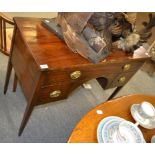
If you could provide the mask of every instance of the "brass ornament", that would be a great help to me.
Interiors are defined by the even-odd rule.
[[[61,93],[61,91],[60,90],[56,90],[50,93],[50,98],[52,98],[59,97]]]
[[[125,82],[126,79],[125,76],[123,76],[119,79],[119,83],[121,83]]]
[[[81,75],[81,71],[75,71],[70,74],[71,79],[76,80],[74,79],[78,79]]]
[[[131,67],[131,65],[129,64],[125,64],[123,67],[123,71],[126,71],[130,69]]]

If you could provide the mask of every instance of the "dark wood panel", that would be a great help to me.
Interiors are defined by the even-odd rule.
[[[38,74],[39,70],[39,69],[35,63],[34,59],[33,58],[29,53],[29,51],[23,42],[23,41],[18,30],[17,30],[15,39],[15,43],[12,55],[12,63],[16,73],[18,80],[20,83],[22,87],[24,94],[27,99],[32,95],[32,91],[34,87],[34,83]]]
[[[122,86],[126,84],[137,71],[132,71],[134,72],[129,72],[116,75],[118,76],[116,77],[115,77],[113,81],[110,85],[111,88],[116,87]],[[121,83],[121,79],[125,79],[122,81]]]

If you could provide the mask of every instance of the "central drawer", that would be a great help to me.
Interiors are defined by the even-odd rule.
[[[86,79],[95,78],[99,77],[103,75],[108,75],[113,73],[113,74],[117,73],[121,74],[130,71],[134,71],[140,68],[143,63],[143,61],[128,61],[126,62],[119,62],[103,63],[95,64],[95,68],[93,65],[81,66],[78,67],[78,66],[72,68],[68,68],[59,70],[51,70],[45,73],[46,74],[44,80],[42,84],[42,86],[48,86],[56,84],[59,84],[63,82],[68,83],[73,83],[76,81],[78,82],[83,80]],[[80,72],[80,76],[74,79],[70,76],[73,74],[77,72]],[[95,76],[97,77],[94,77]]]

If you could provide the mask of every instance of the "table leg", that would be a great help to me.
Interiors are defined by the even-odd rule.
[[[6,94],[8,87],[9,82],[11,74],[12,68],[11,58],[10,57],[7,69],[6,77],[5,81],[4,90],[4,94]]]
[[[17,87],[17,82],[18,80],[15,72],[14,77],[13,90],[13,92],[15,92]]]
[[[37,100],[38,96],[35,94],[39,94],[38,93],[40,89],[43,78],[41,75],[41,72],[39,76],[38,75],[38,80],[36,80],[36,83],[34,89],[32,91],[32,95],[30,100],[29,100],[24,114],[23,119],[20,126],[18,134],[18,136],[22,136],[21,135],[28,121],[33,110],[35,106],[35,104]]]
[[[34,107],[33,104],[28,104],[25,111],[22,122],[21,123],[18,134],[18,136],[22,136],[21,135],[29,119]]]
[[[117,87],[107,100],[107,101],[111,99],[118,94],[118,93],[122,88],[124,86],[120,86],[118,87]]]
[[[10,55],[8,63],[7,71],[6,76],[4,87],[4,93],[5,95],[7,91],[10,78],[12,69],[12,65],[11,61],[13,50],[15,38],[16,29],[16,25],[14,28],[12,42],[11,41]]]

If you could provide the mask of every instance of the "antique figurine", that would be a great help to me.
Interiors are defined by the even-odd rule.
[[[115,47],[117,44],[117,47],[127,52],[132,52],[141,46],[143,46],[144,43],[147,43],[147,41],[152,35],[151,29],[152,31],[152,29],[155,25],[155,16],[154,16],[151,14],[149,14],[149,22],[147,23],[148,22],[143,22],[144,28],[138,32],[137,32],[135,28],[129,33],[125,36],[124,35],[120,36],[119,35],[120,39],[116,42],[118,43],[115,43]],[[129,18],[131,16],[126,17],[127,20],[130,21]],[[133,23],[135,23],[134,19],[133,21],[132,19]]]
[[[131,53],[138,48],[144,44],[142,43],[146,43],[149,38],[152,34],[151,30],[155,25],[155,16],[149,13],[149,22],[143,22],[144,28],[138,32],[136,31],[135,22],[136,24],[137,13],[131,12],[130,13],[120,12],[114,13],[116,12],[68,12],[70,13],[64,12],[66,13],[58,13],[57,18],[53,21],[57,24],[51,26],[53,30],[61,39],[63,39],[71,50],[71,51],[79,53],[80,55],[94,63],[96,63],[104,59],[110,54],[111,48],[119,48],[127,53]]]
[[[97,63],[108,55],[111,48],[111,38],[110,25],[113,23],[114,19],[114,13],[59,13],[58,16],[57,21],[61,28],[63,35],[64,39],[68,46],[72,51],[77,52],[84,57],[90,60],[94,63]]]

